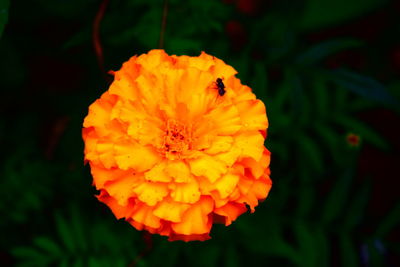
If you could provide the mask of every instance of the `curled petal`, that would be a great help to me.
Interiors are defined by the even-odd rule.
[[[181,222],[172,224],[171,226],[175,233],[179,233],[185,235],[195,235],[208,234],[211,228],[212,222],[208,215],[212,212],[213,208],[213,202],[211,198],[203,196],[198,202],[191,205],[191,207],[183,214]]]

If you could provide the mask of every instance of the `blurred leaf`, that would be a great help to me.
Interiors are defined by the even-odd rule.
[[[24,258],[32,260],[36,260],[45,258],[46,256],[42,253],[38,252],[36,249],[28,247],[20,247],[13,249],[11,252],[14,256],[20,258]]]
[[[55,216],[56,221],[56,225],[58,233],[61,239],[65,245],[65,247],[68,251],[69,253],[73,252],[72,253],[76,252],[77,247],[76,246],[74,239],[74,237],[65,220],[61,215],[57,213]]]
[[[389,233],[389,232],[400,224],[400,203],[399,201],[396,205],[390,212],[380,223],[376,231],[375,236],[382,238]]]
[[[339,142],[342,138],[342,136],[340,136],[329,126],[321,123],[317,123],[313,126],[317,134],[321,137],[321,141],[325,143],[328,148],[333,159],[337,164],[341,159],[340,150],[340,146],[338,146]]]
[[[297,152],[299,157],[298,160],[300,160],[305,164],[308,166],[312,167],[314,171],[321,172],[323,169],[323,156],[318,146],[314,141],[314,140],[307,136],[301,133],[298,133],[296,137],[297,138],[298,152]]]
[[[317,257],[318,249],[315,245],[314,240],[314,236],[310,229],[308,225],[301,221],[297,221],[293,223],[293,228],[295,236],[300,248],[299,253],[302,258],[300,266],[305,266],[310,267],[315,266],[319,266],[317,263]]]
[[[355,267],[359,266],[358,264],[359,260],[357,254],[357,252],[353,243],[349,236],[345,233],[341,233],[339,236],[339,243],[341,255],[342,257],[341,266],[350,267]]]
[[[333,115],[333,120],[338,124],[344,127],[346,132],[352,132],[360,136],[362,140],[364,140],[374,145],[379,148],[384,150],[388,150],[389,148],[389,144],[378,134],[371,128],[366,125],[362,122],[358,120],[348,116],[340,114],[335,114],[337,115]]]
[[[174,54],[178,54],[193,53],[199,54],[202,49],[201,48],[201,44],[197,41],[190,38],[173,37],[169,37],[165,44],[167,50]]]
[[[352,39],[336,39],[325,41],[313,46],[297,57],[296,63],[300,65],[310,65],[315,64],[327,57],[340,51],[361,46],[362,42],[358,40]]]
[[[331,265],[330,252],[330,241],[328,238],[327,233],[320,227],[322,226],[317,225],[314,229],[313,235],[315,239],[314,241],[315,243],[315,247],[316,247],[318,251],[317,256],[317,262],[319,267],[329,266],[333,266]]]
[[[91,25],[87,25],[87,26],[80,28],[80,30],[73,35],[66,41],[62,47],[62,49],[66,50],[76,46],[80,45],[84,43],[88,43],[91,41],[92,35],[91,37],[92,31]]]
[[[360,190],[356,192],[354,197],[347,210],[347,214],[344,223],[344,230],[345,228],[348,232],[349,231],[353,229],[359,224],[364,217],[363,217],[370,195],[370,190],[369,185],[363,185],[360,189]]]
[[[267,72],[264,64],[257,62],[254,67],[255,69],[254,78],[253,80],[255,81],[253,86],[254,90],[254,93],[258,96],[256,97],[264,101],[267,99],[266,93],[267,87]]]
[[[343,69],[330,71],[330,75],[333,82],[357,94],[370,100],[394,106],[400,103],[395,99],[391,96],[383,85],[374,79],[370,77],[365,76]]]
[[[348,111],[349,103],[349,91],[342,87],[343,86],[338,86],[338,87],[334,95],[334,102],[333,109],[337,111],[343,112],[347,112]]]
[[[80,218],[79,213],[76,206],[72,206],[71,217],[71,229],[76,242],[77,246],[80,251],[85,252],[88,248],[86,237],[84,231],[82,222]]]
[[[62,254],[63,256],[63,251],[61,249],[54,241],[47,237],[38,237],[34,239],[33,242],[37,247],[48,253],[48,256],[53,256],[60,257]]]
[[[340,215],[345,207],[345,203],[346,203],[349,195],[351,182],[352,182],[352,174],[348,171],[339,177],[326,199],[325,204],[322,210],[321,222],[324,224],[327,224],[331,222]]]
[[[0,0],[0,39],[1,37],[3,32],[6,24],[7,24],[8,18],[9,0]]]
[[[329,109],[328,102],[329,102],[328,98],[329,94],[328,89],[326,85],[326,80],[319,77],[316,77],[313,82],[312,88],[313,90],[314,100],[314,104],[316,107],[316,115],[322,118],[325,118],[329,111]]]
[[[256,213],[251,220],[251,222],[246,222],[246,220],[250,220],[249,216],[242,218],[236,225],[240,231],[239,239],[243,244],[247,248],[252,252],[282,258],[290,261],[294,264],[298,264],[301,260],[300,255],[291,244],[284,239],[283,232],[283,225],[277,216],[270,213],[267,218],[262,218],[260,213]]]
[[[299,26],[301,29],[308,30],[315,29],[337,24],[349,19],[357,17],[370,11],[377,7],[382,6],[388,0],[355,0],[351,1],[343,0],[327,0],[323,1],[317,0],[309,0],[305,2],[305,7],[302,15],[299,22]]]
[[[270,106],[273,106],[276,111],[280,113],[282,112],[284,104],[288,101],[291,91],[292,84],[290,80],[290,75],[286,70],[285,75],[285,76],[282,83],[279,86],[274,92],[273,99],[273,101],[271,101]]]
[[[192,261],[191,266],[200,266],[198,267],[206,266],[215,267],[213,266],[218,266],[218,259],[221,251],[221,247],[214,244],[207,244],[201,243],[199,244],[193,244],[188,251],[191,259],[195,259],[197,260],[193,262]]]
[[[239,267],[239,254],[240,254],[236,247],[231,243],[229,244],[227,244],[225,256],[224,262],[226,267]]]
[[[314,203],[315,197],[315,195],[314,188],[304,184],[300,186],[299,190],[298,199],[297,204],[298,202],[298,207],[296,211],[298,217],[300,218],[304,218],[308,215],[312,208]]]

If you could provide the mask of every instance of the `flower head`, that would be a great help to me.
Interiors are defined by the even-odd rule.
[[[125,63],[120,70],[115,72],[115,79],[108,90],[89,107],[89,112],[83,123],[83,137],[85,144],[85,159],[90,165],[94,185],[100,192],[98,199],[110,207],[117,218],[124,218],[137,229],[169,236],[169,240],[207,240],[213,223],[222,221],[227,226],[250,207],[252,213],[260,200],[266,198],[271,187],[269,175],[270,152],[263,146],[268,122],[264,104],[254,96],[250,88],[241,84],[235,76],[237,72],[222,61],[203,52],[199,57],[167,55],[163,50],[153,50],[146,54],[135,56]]]

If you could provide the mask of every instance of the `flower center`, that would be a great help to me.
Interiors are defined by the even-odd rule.
[[[167,126],[166,131],[164,139],[164,149],[166,157],[170,159],[176,159],[181,158],[185,155],[187,151],[191,149],[191,144],[192,140],[191,135],[191,129],[187,127],[183,124],[175,120],[167,120]]]

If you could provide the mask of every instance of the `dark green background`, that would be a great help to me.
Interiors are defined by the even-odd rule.
[[[52,0],[8,1],[0,0],[0,76],[1,96],[0,141],[1,154],[0,179],[0,266],[229,266],[400,266],[399,136],[400,58],[400,5],[395,1],[373,0],[246,0],[169,0],[164,49],[170,54],[198,56],[202,50],[220,58],[240,71],[238,77],[265,102],[270,123],[266,145],[272,151],[271,176],[274,183],[269,198],[258,206],[254,214],[245,214],[229,227],[218,225],[213,227],[211,240],[204,242],[167,242],[165,237],[143,235],[124,221],[117,221],[109,209],[95,199],[88,166],[83,165],[82,121],[89,105],[107,89],[108,83],[102,72],[93,49],[92,30],[95,17],[102,3],[107,6],[100,27],[100,36],[103,47],[105,70],[116,70],[132,55],[144,53],[158,46],[163,8],[163,0],[96,0]],[[359,147],[351,147],[345,138],[349,132],[361,136]]]

